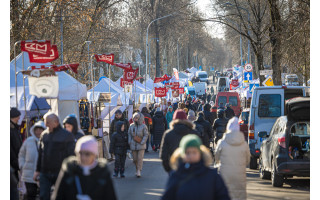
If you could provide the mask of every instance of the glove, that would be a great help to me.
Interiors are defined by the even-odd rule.
[[[87,195],[81,195],[79,194],[76,196],[77,200],[91,200],[91,198]]]

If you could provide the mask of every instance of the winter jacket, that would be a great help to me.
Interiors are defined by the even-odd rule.
[[[186,164],[181,162],[177,171],[170,176],[166,187],[166,191],[163,196],[161,200],[229,200],[228,190],[221,177],[218,173],[216,169],[212,169],[204,165],[204,161],[201,160],[200,162],[194,164],[190,164],[188,168],[185,168]]]
[[[202,134],[200,138],[202,139],[203,146],[204,144],[208,149],[210,146],[210,138],[214,138],[213,137],[212,127],[209,122],[205,120],[203,115],[199,115],[197,119],[194,123],[199,124],[202,126],[204,131],[203,136]]]
[[[140,117],[137,124],[136,123],[132,123],[129,128],[128,133],[128,140],[130,147],[131,150],[145,150],[146,148],[146,142],[148,138],[148,132],[147,127],[144,123],[143,125],[144,119],[144,117],[142,113],[138,112],[138,113],[140,116]],[[142,138],[142,141],[139,143],[135,142],[133,139],[135,135],[136,135]]]
[[[10,122],[10,166],[14,169],[16,174],[19,169],[18,157],[19,151],[22,145],[22,140],[21,135],[19,132],[19,125],[16,124],[11,121]]]
[[[125,118],[123,113],[122,116],[120,119],[114,118],[111,123],[109,132],[110,136],[115,132],[116,132],[116,125],[118,121],[123,121],[125,124],[125,132],[127,132],[129,128],[130,124],[128,120],[126,119]]]
[[[235,116],[234,110],[232,108],[228,107],[225,109],[225,115],[227,119],[230,119]]]
[[[249,148],[243,136],[243,133],[239,131],[234,131],[230,132],[227,132],[222,139],[218,142],[215,154],[215,159],[219,166],[221,176],[222,176],[225,183],[230,193],[231,199],[246,199],[246,167],[250,160],[250,153]]]
[[[162,111],[157,111],[152,119],[153,123],[153,127],[151,131],[151,134],[153,134],[153,142],[155,145],[159,145],[161,143],[162,137],[164,133],[167,128],[167,122],[165,117],[164,116]]]
[[[152,118],[150,114],[148,113],[148,109],[145,107],[143,107],[141,112],[144,116],[145,121],[145,125],[147,126],[149,133],[152,127]]]
[[[112,135],[110,144],[109,153],[114,154],[126,154],[127,150],[128,148],[129,150],[128,139],[128,133],[124,131],[121,131],[121,127],[124,123],[123,121],[119,121],[118,123],[117,121],[117,131]]]
[[[107,164],[106,159],[98,159],[95,167],[90,170],[90,175],[87,176],[83,175],[83,171],[77,160],[75,156],[72,156],[66,159],[65,159],[62,165],[61,170],[58,177],[55,185],[55,189],[52,195],[51,200],[75,200],[78,193],[76,185],[76,176],[78,176],[80,181],[79,180],[82,191],[82,194],[88,195],[92,200],[103,200],[107,199],[109,200],[113,200],[117,199],[116,196],[113,184]]]
[[[198,113],[199,111],[203,111],[205,104],[199,104],[197,108]]]
[[[59,173],[63,160],[69,156],[74,155],[75,144],[75,140],[74,135],[62,128],[59,123],[58,127],[54,128],[53,132],[49,132],[49,129],[46,129],[41,135],[39,142],[39,155],[37,165],[37,171],[44,173]]]
[[[204,113],[205,120],[207,120],[211,125],[212,126],[214,122],[215,119],[217,118],[216,115],[215,115],[211,112],[210,111],[210,106],[211,108],[210,104],[205,104],[203,113]]]
[[[216,119],[214,122],[213,129],[215,132],[215,137],[217,138],[216,142],[219,139],[221,139],[226,130],[226,125],[227,127],[228,120],[222,116],[218,116],[221,118]]]
[[[170,128],[169,127],[169,125],[173,118],[174,111],[170,112],[169,110],[166,115],[167,127],[166,129]]]
[[[188,134],[195,134],[199,135],[195,128],[195,124],[188,120],[173,120],[170,124],[170,129],[165,132],[162,139],[160,149],[160,158],[162,159],[162,163],[164,168],[167,172],[171,171],[171,168],[169,164],[170,158],[173,153],[179,146],[180,141],[182,137]]]
[[[178,108],[178,103],[173,103],[173,111],[177,110]]]
[[[21,180],[28,183],[36,183],[33,179],[34,171],[35,173],[36,169],[38,158],[38,150],[39,146],[38,144],[39,138],[38,138],[34,135],[34,131],[35,127],[42,127],[43,129],[47,129],[46,128],[43,121],[39,121],[33,125],[30,130],[30,132],[31,136],[26,139],[23,144],[20,150],[19,155],[19,167],[22,172],[21,179]]]
[[[84,136],[84,134],[78,130],[78,126],[77,119],[75,117],[71,116],[67,116],[64,120],[63,122],[64,126],[66,123],[71,125],[73,126],[72,133],[73,134],[75,138],[75,142],[83,136]]]

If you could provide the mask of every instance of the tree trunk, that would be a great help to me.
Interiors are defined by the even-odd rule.
[[[281,18],[277,4],[277,0],[268,0],[270,8],[271,22],[271,26],[269,29],[269,35],[272,49],[272,53],[271,58],[272,56],[272,61],[273,77],[274,85],[282,85],[281,78],[281,67],[280,63],[281,59],[281,29],[282,31],[281,22]]]
[[[262,85],[262,83],[265,79],[265,77],[260,75],[260,70],[264,70],[263,62],[264,58],[262,49],[258,49],[257,51],[259,52],[256,53],[257,61],[257,70],[256,74],[258,78],[259,76],[260,81],[260,85]]]
[[[155,28],[156,38],[159,38],[157,39],[156,40],[156,77],[160,77],[161,76],[160,57],[160,52],[159,37],[159,32],[158,25],[159,21],[156,21],[155,24]]]

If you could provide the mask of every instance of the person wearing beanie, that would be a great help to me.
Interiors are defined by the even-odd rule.
[[[164,200],[178,199],[191,200],[197,199],[198,200],[228,200],[230,199],[226,185],[220,175],[218,174],[216,169],[211,169],[210,166],[212,164],[213,160],[212,156],[209,150],[202,144],[201,140],[197,135],[190,134],[183,137],[180,142],[179,146],[173,154],[170,160],[170,166],[175,170],[169,178],[167,185],[166,190],[161,199]]]
[[[152,147],[155,152],[160,148],[161,140],[165,131],[168,127],[166,119],[163,113],[164,112],[159,109],[161,108],[157,108],[157,110],[155,114],[152,118],[152,123],[153,125],[151,131],[151,135],[153,135],[153,145]]]
[[[64,119],[63,124],[65,129],[73,134],[75,138],[75,142],[83,136],[85,135],[79,131],[78,130],[78,123],[76,117],[73,115],[69,115]]]
[[[162,164],[166,172],[171,173],[172,169],[169,164],[169,163],[171,156],[175,150],[179,147],[179,144],[183,136],[190,134],[194,134],[198,135],[198,133],[195,128],[195,126],[192,122],[187,119],[187,116],[183,109],[178,109],[174,112],[173,116],[173,120],[170,122],[169,129],[164,134],[162,138],[160,149],[160,157],[162,160]]]
[[[192,110],[191,109],[188,113],[187,119],[191,121],[192,122],[196,120],[195,112]]]
[[[19,110],[13,107],[10,110],[10,166],[13,168],[15,177],[18,181],[19,180],[18,175],[19,168],[18,157],[19,152],[22,145],[22,140],[21,135],[19,129],[18,121],[20,120],[20,116],[21,114]]]
[[[54,191],[51,198],[52,200],[65,199],[74,199],[97,200],[109,199],[113,200],[117,199],[116,196],[110,172],[109,172],[106,159],[102,158],[98,158],[98,143],[94,136],[87,135],[82,137],[77,141],[76,146],[74,151],[77,156],[70,156],[64,160],[58,177],[56,182]]]
[[[169,125],[173,118],[174,110],[173,112],[173,107],[171,106],[169,106],[168,109],[166,116],[167,126],[167,130],[169,127]]]
[[[239,119],[236,117],[231,118],[227,125],[227,130],[222,139],[218,143],[215,152],[215,161],[217,166],[219,167],[220,173],[230,193],[231,199],[238,199],[242,200],[246,199],[246,167],[250,160],[250,151],[248,145],[245,140],[239,126]]]
[[[130,124],[128,120],[128,119],[125,118],[124,113],[122,113],[122,111],[118,109],[115,113],[115,117],[112,121],[109,129],[109,137],[111,138],[112,135],[115,131],[116,133],[116,125],[118,121],[123,121],[125,125],[125,131],[127,132],[129,128]]]
[[[234,110],[232,109],[229,103],[226,103],[225,114],[225,115],[228,120],[235,116]]]

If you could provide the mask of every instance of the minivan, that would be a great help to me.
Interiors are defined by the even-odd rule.
[[[256,87],[253,92],[252,97],[250,108],[249,124],[248,125],[249,129],[248,132],[248,142],[250,150],[251,155],[250,164],[250,169],[257,169],[257,160],[260,155],[260,147],[262,142],[264,138],[258,137],[258,132],[263,131],[267,132],[268,135],[272,127],[278,117],[285,115],[285,101],[292,98],[306,96],[306,91],[308,91],[310,87],[300,86],[271,86],[269,87]]]
[[[197,71],[196,73],[196,77],[199,78],[200,82],[206,82],[208,84],[209,83],[208,80],[208,75],[206,71]]]
[[[294,176],[310,177],[310,97],[297,97],[287,101],[285,110],[287,115],[279,117],[273,126],[270,132],[270,136],[265,133],[267,132],[262,131],[258,133],[260,138],[265,138],[261,145],[261,153],[259,161],[259,168],[260,178],[265,179],[271,179],[273,187],[281,187],[283,184],[284,178],[291,178]]]
[[[220,103],[222,103],[225,108],[225,106],[226,103],[229,103],[231,108],[232,108],[234,112],[237,117],[240,115],[241,111],[241,105],[239,95],[237,92],[219,92],[216,97],[215,106],[216,108],[220,107]]]
[[[217,85],[216,88],[216,92],[220,92],[229,91],[230,85],[230,81],[228,77],[218,77]]]

